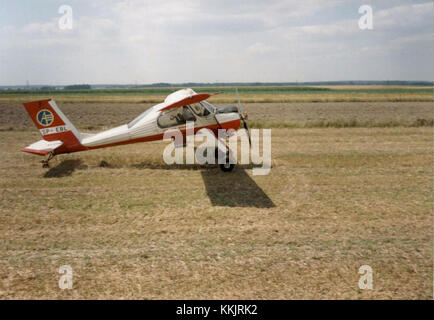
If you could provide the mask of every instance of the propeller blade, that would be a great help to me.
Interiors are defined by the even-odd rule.
[[[238,109],[240,114],[243,114],[243,110],[241,105],[240,98],[238,90],[238,88],[236,88],[236,93],[238,104]]]
[[[245,117],[243,113],[243,109],[240,101],[240,97],[239,95],[238,88],[236,88],[236,94],[238,102],[238,110],[241,118],[243,122],[243,125],[247,133],[248,138],[249,142],[250,147],[251,145],[251,139],[247,124],[247,117]]]
[[[243,121],[244,127],[247,132],[248,140],[249,140],[249,144],[251,147],[251,139],[250,134],[248,128],[246,119],[243,118]]]

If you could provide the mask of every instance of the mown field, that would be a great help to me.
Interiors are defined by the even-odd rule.
[[[250,166],[239,166],[231,173],[223,173],[215,166],[167,166],[162,159],[162,151],[167,144],[160,142],[125,146],[55,157],[50,169],[42,169],[39,157],[21,153],[21,148],[41,138],[20,104],[8,101],[0,103],[0,299],[80,298],[185,299],[372,299],[433,299],[433,128],[429,123],[418,126],[407,125],[419,119],[432,120],[432,102],[270,103],[245,104],[251,122],[260,125],[276,124],[272,130],[272,169],[268,176],[253,176]],[[89,132],[127,122],[147,107],[148,103],[98,103],[59,103],[60,107],[76,126]],[[359,267],[366,264],[372,266],[374,279],[373,290],[358,289]],[[60,290],[58,267],[69,264],[73,270],[73,290]],[[355,126],[346,128],[308,127],[313,123],[357,120]],[[295,124],[291,127],[277,128],[281,123]],[[396,122],[396,126],[387,127],[380,124]],[[100,167],[102,159],[109,165]],[[363,127],[368,122],[377,126]]]

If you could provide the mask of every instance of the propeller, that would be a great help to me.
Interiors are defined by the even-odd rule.
[[[236,87],[236,92],[238,103],[238,108],[241,120],[243,121],[243,125],[247,133],[250,147],[251,145],[251,139],[250,134],[248,128],[247,121],[247,117],[248,119],[247,113],[244,113],[243,110],[240,100],[238,89]]]

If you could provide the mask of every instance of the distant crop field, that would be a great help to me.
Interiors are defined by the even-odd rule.
[[[296,86],[277,86],[273,87],[238,87],[239,94],[243,103],[296,102],[331,102],[396,101],[433,101],[433,87],[396,86],[392,87],[384,86],[334,86],[314,86],[310,87]],[[167,95],[180,88],[163,88],[112,89],[68,90],[0,90],[0,102],[21,102],[53,97],[60,102],[78,102],[89,103],[94,102],[117,103],[155,103],[163,101]],[[221,94],[212,97],[210,101],[217,103],[237,103],[237,98],[234,87],[199,87],[193,89],[199,92],[221,92]]]

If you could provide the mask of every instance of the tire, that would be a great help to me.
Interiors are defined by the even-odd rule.
[[[220,169],[224,172],[230,172],[234,169],[235,165],[236,164],[231,164],[227,163],[225,164],[221,164],[219,165]]]
[[[233,164],[229,163],[229,154],[226,154],[226,160],[224,164],[219,164],[220,169],[224,172],[230,172],[234,169],[235,165],[236,164]],[[218,162],[219,152],[218,148],[215,148],[215,158]]]

